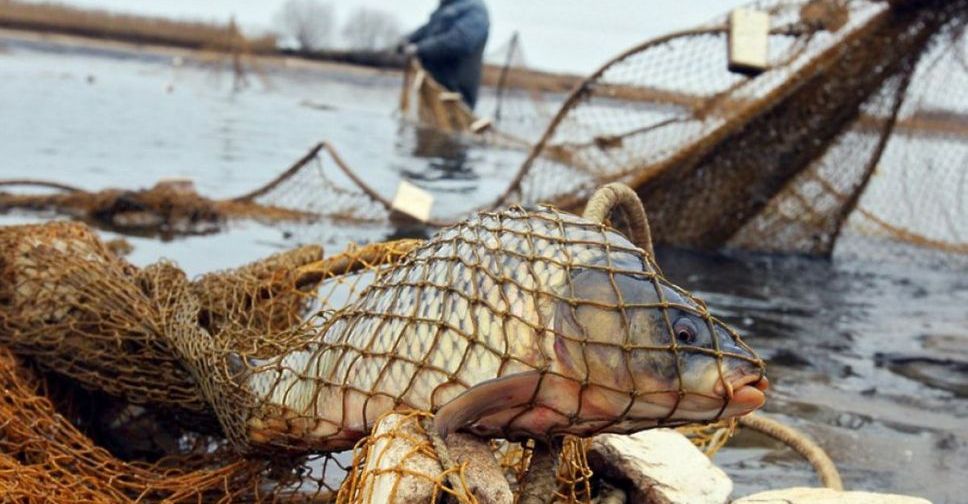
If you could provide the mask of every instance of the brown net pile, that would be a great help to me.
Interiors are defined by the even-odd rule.
[[[346,467],[328,454],[307,455],[286,460],[249,459],[228,445],[215,414],[169,336],[178,330],[233,348],[264,350],[285,342],[284,336],[317,301],[310,289],[319,281],[299,277],[299,268],[309,263],[320,267],[320,248],[303,247],[239,269],[208,275],[190,283],[173,264],[159,263],[140,270],[109,254],[99,240],[81,224],[52,223],[48,225],[7,227],[0,232],[3,254],[0,260],[0,340],[46,373],[36,374],[10,355],[4,362],[5,418],[1,436],[7,469],[0,484],[11,487],[11,494],[41,500],[87,496],[93,501],[114,502],[127,499],[224,500],[282,497],[321,498],[334,495]],[[180,312],[186,305],[193,309],[189,317]],[[118,456],[131,457],[136,461],[128,463]],[[100,446],[114,447],[112,454]]]
[[[45,395],[45,380],[26,366],[7,349],[0,349],[0,379],[4,391],[0,406],[0,492],[6,500],[17,502],[122,502],[139,498],[150,499],[166,498],[187,500],[204,498],[214,500],[218,495],[227,499],[258,490],[250,485],[264,468],[263,462],[243,460],[237,457],[222,458],[220,465],[213,464],[218,458],[207,460],[189,456],[168,459],[154,464],[126,463],[96,445],[65,418]]]
[[[0,343],[35,358],[41,366],[66,376],[85,386],[127,399],[135,404],[159,403],[192,413],[203,413],[208,407],[194,387],[189,373],[179,362],[164,335],[163,322],[168,315],[167,293],[148,288],[151,271],[142,272],[107,251],[99,240],[86,227],[76,224],[55,223],[41,226],[19,226],[6,228],[1,232],[0,287]]]

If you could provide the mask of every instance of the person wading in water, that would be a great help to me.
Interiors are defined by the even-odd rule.
[[[409,35],[401,42],[399,49],[408,56],[418,57],[422,65],[438,82],[451,91],[459,92],[466,103],[473,109],[476,104],[481,77],[483,52],[489,33],[489,15],[482,0],[442,0],[426,24]]]

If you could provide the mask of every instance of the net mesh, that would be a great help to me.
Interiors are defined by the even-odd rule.
[[[432,435],[461,430],[520,440],[708,421],[756,408],[741,388],[763,376],[762,361],[696,299],[662,279],[649,256],[606,226],[548,209],[535,212],[516,210],[480,215],[425,242],[405,241],[356,247],[323,259],[318,246],[296,249],[244,267],[189,280],[173,264],[163,262],[139,269],[108,253],[101,242],[81,224],[58,223],[3,228],[0,301],[3,344],[24,357],[1,356],[7,413],[0,437],[6,469],[0,483],[29,498],[82,496],[103,502],[142,498],[181,500],[333,499],[348,471],[360,483],[379,475],[360,467],[380,436],[363,440],[355,455],[336,453],[364,438],[379,415],[404,409],[436,411]],[[583,442],[570,436],[564,440],[557,477],[559,498],[565,502],[588,501],[592,491]],[[107,417],[107,437],[174,438],[151,447],[152,457],[127,462],[96,444],[87,428]],[[494,444],[494,453],[513,483],[521,479],[533,442]],[[462,475],[467,466],[442,468],[433,481],[440,491],[457,494],[465,490],[448,475]],[[64,379],[105,397],[107,407],[79,405],[77,390],[58,390]],[[512,395],[509,409],[483,409],[500,390]],[[328,371],[317,358],[329,348],[341,356]],[[501,390],[478,386],[490,378],[508,378]],[[578,403],[564,404],[556,398],[562,390],[572,390]],[[343,493],[350,502],[362,495],[349,483]],[[325,372],[349,365],[360,368],[344,375]],[[625,366],[617,383],[612,365]],[[603,381],[604,368],[614,377]]]
[[[516,31],[507,42],[499,45],[484,55],[484,59],[499,71],[497,78],[487,79],[488,68],[485,68],[485,84],[492,84],[481,89],[482,101],[478,108],[483,116],[493,119],[496,129],[533,144],[553,116],[560,102],[581,77],[550,73],[537,70],[527,56],[522,35]]]
[[[612,180],[626,181],[649,203],[657,241],[702,248],[734,247],[757,250],[830,255],[835,251],[867,258],[938,254],[940,264],[963,264],[968,251],[965,206],[966,112],[961,83],[968,84],[966,2],[842,0],[761,1],[750,5],[770,14],[769,59],[766,70],[755,76],[730,72],[727,60],[729,25],[725,16],[703,26],[648,41],[621,54],[573,88],[496,204],[552,202],[565,209],[579,209],[595,187]],[[346,190],[360,197],[352,211],[373,220],[390,215],[388,203],[360,182]],[[454,209],[436,210],[434,223],[453,221]],[[497,131],[506,126],[500,123],[482,138],[507,144]],[[509,75],[520,77],[530,71],[520,67]],[[419,101],[430,103],[438,97],[431,93]],[[524,116],[544,117],[532,111]]]
[[[653,39],[620,54],[574,87],[537,141],[504,128],[515,116],[544,117],[533,110],[520,115],[506,108],[502,120],[482,129],[482,140],[528,147],[527,157],[505,191],[488,208],[548,202],[567,210],[580,210],[595,187],[614,180],[628,183],[648,204],[657,241],[699,248],[731,247],[829,256],[835,252],[867,258],[926,256],[946,265],[968,263],[966,144],[968,112],[962,90],[968,83],[967,1],[917,0],[768,0],[749,5],[770,14],[768,65],[756,76],[729,71],[728,58],[729,23],[725,16],[696,28]],[[198,222],[201,228],[228,217],[350,220],[359,224],[384,222],[399,217],[390,200],[350,169],[329,146],[322,143],[276,180],[244,196],[225,201],[191,200],[178,212],[164,209],[178,206],[141,204],[166,222]],[[475,129],[479,120],[416,67],[403,86],[410,111],[448,131]],[[508,44],[508,81],[542,82],[542,90],[569,82],[515,64],[520,45]],[[105,191],[79,213],[89,216],[112,216],[132,205],[122,191]],[[429,223],[442,226],[470,213],[468,209],[436,208]],[[0,206],[45,206],[35,200],[0,194]],[[497,93],[529,93],[527,84],[499,87]],[[125,222],[153,221],[135,212]],[[61,206],[80,194],[57,195]],[[529,100],[509,99],[508,105]]]
[[[725,19],[700,28],[653,40],[611,61],[589,79],[568,100],[526,162],[514,186],[500,201],[552,201],[566,208],[580,207],[593,187],[610,178],[629,182],[648,204],[657,241],[704,248],[732,246],[752,249],[830,255],[839,236],[856,233],[962,253],[967,236],[963,203],[954,201],[964,192],[964,97],[941,81],[963,82],[966,77],[964,59],[966,5],[962,2],[899,2],[892,7],[883,2],[806,2],[766,2],[753,5],[771,14],[770,62],[766,71],[755,77],[731,73],[726,65],[728,26]]]
[[[621,54],[575,86],[530,152],[506,191],[493,204],[551,202],[564,209],[580,209],[595,187],[614,180],[627,182],[648,202],[657,241],[701,248],[737,247],[746,249],[830,255],[836,251],[867,257],[904,257],[904,247],[915,245],[923,253],[938,253],[944,264],[964,264],[968,234],[964,204],[966,112],[962,88],[968,76],[965,2],[844,0],[761,1],[749,5],[770,14],[769,58],[766,70],[755,76],[731,72],[727,60],[729,24],[725,16],[703,26],[650,40]],[[460,209],[437,209],[432,222],[453,222]],[[377,208],[386,215],[386,204],[363,201],[364,213]]]
[[[8,411],[3,426],[4,454],[10,470],[2,479],[12,495],[68,501],[84,496],[92,501],[115,502],[136,498],[225,501],[293,496],[320,498],[334,495],[347,466],[328,454],[310,454],[285,460],[256,459],[240,455],[225,439],[215,414],[171,339],[186,303],[193,309],[191,323],[197,336],[233,347],[264,349],[301,320],[301,315],[321,300],[301,289],[313,286],[323,275],[315,270],[308,279],[299,277],[299,267],[307,263],[320,267],[318,246],[295,249],[239,269],[207,275],[191,283],[172,263],[157,263],[141,270],[108,253],[97,237],[82,225],[58,222],[39,226],[9,226],[0,231],[3,253],[0,265],[3,281],[0,296],[0,337],[4,346],[15,350],[43,373],[39,375],[4,349],[4,381]],[[123,448],[109,454],[101,445]],[[126,463],[119,455],[140,459]]]
[[[468,427],[475,434],[513,439],[642,429],[650,426],[714,420],[737,413],[714,390],[717,383],[760,376],[762,364],[731,330],[711,316],[703,304],[661,278],[648,255],[605,226],[551,210],[532,212],[515,210],[479,215],[440,233],[379,275],[351,304],[310,321],[315,338],[271,358],[239,358],[234,369],[211,367],[197,377],[208,382],[208,398],[232,404],[231,415],[219,415],[229,436],[254,445],[286,450],[332,450],[352,447],[381,414],[403,407],[436,412],[441,434]],[[499,413],[473,409],[488,407],[486,393],[509,400]],[[697,382],[683,377],[694,371],[705,377]]]

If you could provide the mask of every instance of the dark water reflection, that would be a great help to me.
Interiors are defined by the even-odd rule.
[[[396,76],[331,74],[294,68],[272,76],[275,89],[232,95],[202,70],[181,69],[174,93],[164,93],[162,84],[171,77],[170,58],[133,58],[73,51],[55,52],[12,44],[0,58],[0,177],[31,176],[75,183],[89,188],[146,186],[165,176],[193,176],[201,192],[217,197],[239,194],[266,181],[319,140],[331,140],[374,188],[390,196],[402,176],[433,192],[442,208],[464,208],[491,200],[503,188],[524,155],[520,152],[489,148],[427,130],[404,125],[392,117],[398,82]],[[965,272],[922,269],[910,264],[871,263],[753,255],[712,255],[665,249],[659,251],[660,264],[674,282],[701,295],[715,312],[745,333],[748,342],[768,359],[772,391],[765,410],[817,437],[840,467],[848,487],[922,495],[936,502],[964,502],[968,461],[968,400],[963,392],[968,382],[968,276]],[[166,242],[131,237],[135,250],[130,260],[142,266],[167,256],[192,275],[239,265],[302,242],[320,242],[330,251],[340,250],[347,242],[426,235],[426,230],[402,225],[358,228],[330,223],[308,229],[235,222],[222,234]],[[809,466],[791,451],[761,436],[744,432],[716,457],[736,482],[735,496],[771,487],[817,484]],[[35,219],[21,216],[0,216],[0,225]],[[83,83],[82,75],[97,74],[94,84]]]
[[[470,140],[459,136],[445,134],[433,128],[421,127],[409,127],[403,126],[401,130],[399,149],[407,149],[413,158],[426,161],[425,167],[418,171],[407,169],[401,170],[401,174],[412,181],[430,181],[441,180],[474,181],[479,178],[473,168],[473,160],[469,160],[469,146]],[[470,185],[464,191],[473,192],[476,188]],[[408,139],[412,139],[412,144],[408,144]]]
[[[665,273],[676,282],[698,292],[716,312],[743,332],[748,341],[768,360],[768,371],[773,387],[765,410],[815,436],[838,464],[849,488],[903,492],[924,496],[936,502],[960,502],[968,485],[963,475],[968,463],[968,398],[956,392],[968,384],[968,278],[963,271],[923,270],[909,264],[872,264],[854,261],[823,261],[804,258],[751,255],[708,255],[669,249],[658,252]],[[734,478],[738,493],[769,486],[818,484],[809,467],[797,455],[758,434],[744,433],[716,458]]]

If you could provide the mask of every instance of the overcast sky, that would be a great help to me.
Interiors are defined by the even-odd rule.
[[[667,32],[692,26],[709,20],[747,0],[562,0],[546,1],[524,0],[486,0],[491,16],[490,50],[504,44],[515,30],[519,32],[529,66],[545,69],[586,73],[596,68],[611,56],[634,44]],[[285,0],[240,1],[236,0],[60,0],[65,3],[103,8],[118,11],[193,19],[223,21],[234,15],[248,30],[268,30],[272,28],[272,19]],[[397,16],[405,30],[413,29],[426,20],[437,4],[438,0],[333,0],[338,26],[356,7],[363,6],[381,9]]]

